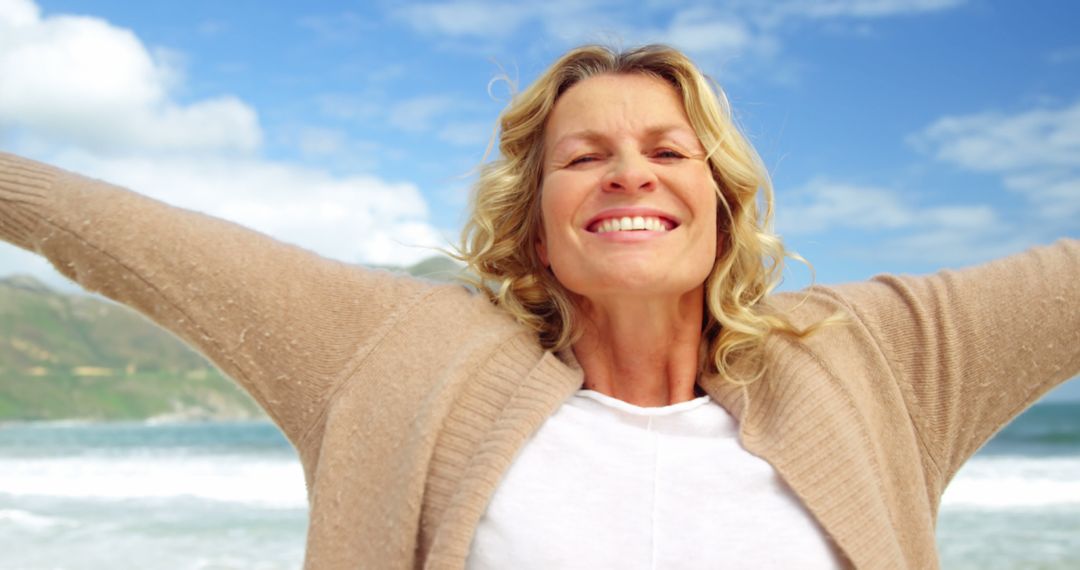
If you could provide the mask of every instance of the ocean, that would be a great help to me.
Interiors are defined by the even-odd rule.
[[[307,510],[303,478],[295,453],[273,425],[264,422],[171,424],[161,423],[49,423],[0,424],[0,569],[104,569],[127,568],[182,569],[296,569],[302,565]],[[943,569],[1080,569],[1080,402],[1036,405],[1000,433],[963,468],[945,494],[937,528]]]

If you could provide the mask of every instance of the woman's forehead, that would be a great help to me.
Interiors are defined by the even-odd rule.
[[[579,142],[595,142],[626,136],[645,139],[669,136],[681,139],[684,144],[697,143],[697,136],[688,119],[681,98],[673,87],[665,81],[654,77],[638,74],[634,75],[601,75],[584,80],[568,89],[557,102],[548,119],[545,131],[545,143],[549,150]]]

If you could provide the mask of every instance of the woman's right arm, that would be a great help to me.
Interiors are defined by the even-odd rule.
[[[0,238],[48,258],[59,271],[86,288],[134,308],[191,345],[243,386],[295,443],[319,420],[326,400],[398,316],[433,290],[421,282],[334,261],[224,220],[168,205],[109,184],[0,152]]]

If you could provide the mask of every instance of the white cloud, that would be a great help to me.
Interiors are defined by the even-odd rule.
[[[335,175],[315,168],[264,159],[257,153],[262,134],[254,108],[233,96],[180,104],[172,95],[183,78],[177,71],[181,55],[165,50],[149,50],[130,32],[101,19],[59,15],[42,17],[37,5],[25,0],[0,0],[0,132],[4,133],[6,150],[32,155],[71,170],[128,187],[164,201],[231,220],[342,261],[392,265],[413,263],[434,254],[430,248],[446,245],[441,233],[430,223],[426,201],[413,183],[387,181],[367,175]],[[343,131],[296,125],[278,133],[288,144],[322,163],[356,152],[362,158],[375,154],[367,142],[350,140]],[[25,270],[39,275],[45,264],[27,253],[0,247],[0,267],[5,272]],[[354,101],[328,101],[325,109],[358,118],[368,112]],[[417,107],[413,121],[428,116]]]
[[[439,139],[454,145],[473,148],[483,148],[490,142],[494,134],[495,124],[489,121],[475,121],[471,122],[452,122],[443,126],[436,134]]]
[[[931,147],[936,157],[971,170],[987,172],[1009,172],[1032,168],[1080,167],[1080,100],[1071,106],[1059,109],[1038,109],[1011,115],[999,113],[987,113],[941,118],[917,135],[914,141]]]
[[[515,32],[526,26],[540,28],[547,37],[569,44],[592,42],[617,44],[626,38],[644,38],[648,41],[666,42],[693,51],[728,53],[745,45],[753,39],[743,21],[734,17],[723,16],[704,5],[676,11],[665,7],[664,12],[676,14],[670,20],[666,17],[651,29],[636,29],[629,24],[623,12],[600,0],[554,0],[550,2],[509,4],[472,0],[450,0],[445,2],[410,5],[397,11],[394,15],[420,33],[489,43],[516,37]]]
[[[510,35],[521,25],[538,14],[540,3],[522,3],[516,4],[463,0],[446,2],[415,4],[404,6],[396,13],[397,17],[403,20],[420,32],[440,34],[455,37],[471,36],[488,37],[498,36],[503,37]]]
[[[791,0],[784,2],[777,2],[771,7],[778,13],[787,17],[830,18],[844,17],[869,19],[940,11],[954,8],[965,3],[967,0]]]
[[[735,19],[714,15],[704,10],[694,9],[677,13],[663,34],[662,41],[692,52],[733,54],[744,48],[754,40],[752,33],[747,27],[746,23]]]
[[[298,21],[299,25],[312,31],[325,41],[336,43],[349,43],[358,41],[366,34],[370,33],[377,27],[376,23],[365,17],[350,11],[345,11],[331,16],[321,15],[313,15],[302,18]]]
[[[226,21],[215,19],[207,19],[200,22],[196,29],[199,34],[210,37],[219,36],[230,31],[230,26]]]
[[[496,40],[512,38],[519,29],[526,26],[540,26],[549,37],[567,41],[578,42],[591,39],[589,36],[618,22],[618,10],[611,10],[610,3],[599,0],[549,0],[545,2],[527,2],[511,3],[486,0],[450,0],[441,2],[420,3],[403,6],[391,15],[423,34],[470,40]]]
[[[409,134],[422,135],[426,140],[430,137],[457,147],[461,147],[478,152],[487,149],[496,128],[495,118],[483,119],[473,119],[476,115],[486,114],[484,107],[476,102],[459,99],[446,95],[431,95],[406,99],[391,105],[385,115],[385,121],[390,127]],[[471,161],[480,157],[473,157],[465,168],[473,168]]]
[[[784,193],[779,199],[776,225],[778,233],[789,236],[810,235],[860,235],[848,248],[849,253],[879,259],[931,262],[942,264],[964,264],[986,260],[1015,252],[1040,241],[1038,237],[1021,232],[1000,217],[994,209],[984,204],[921,205],[911,194],[884,188],[843,183],[821,178],[814,180],[802,188]]]
[[[1003,257],[1023,250],[1039,243],[1039,239],[1021,234],[1011,234],[1003,229],[990,226],[982,226],[975,228],[949,227],[931,227],[886,240],[877,246],[866,247],[865,251],[875,258],[927,262],[945,266],[960,266],[973,264]]]
[[[914,215],[892,191],[879,188],[864,187],[819,179],[798,190],[783,195],[783,209],[778,210],[777,225],[780,232],[785,234],[818,233],[840,228],[896,228],[911,225]]]
[[[388,122],[393,126],[412,132],[420,132],[430,130],[433,126],[433,121],[440,116],[444,115],[454,109],[454,101],[448,97],[435,95],[433,96],[423,96],[398,102],[391,107],[388,116]]]
[[[307,156],[332,155],[340,152],[346,146],[348,138],[345,132],[338,129],[332,129],[317,127],[305,127],[300,129],[296,136],[296,143],[301,153]]]
[[[0,0],[0,127],[31,133],[35,138],[68,142],[103,151],[124,150],[250,152],[258,147],[262,137],[254,109],[233,96],[223,96],[181,105],[171,96],[182,76],[176,65],[178,54],[165,50],[149,51],[130,30],[119,28],[99,18],[65,15],[42,17],[37,6],[27,0]]]
[[[40,18],[40,9],[30,0],[0,0],[0,26],[30,26]]]
[[[801,188],[783,194],[783,209],[778,212],[777,228],[784,234],[819,233],[836,229],[891,230],[913,228],[946,228],[960,230],[978,229],[999,223],[993,209],[983,205],[916,206],[912,198],[890,189],[850,184],[819,178]]]
[[[1000,175],[1005,187],[1025,197],[1036,212],[1046,219],[1067,220],[1080,218],[1080,100],[1070,106],[1054,109],[1037,109],[1014,114],[986,113],[941,118],[912,137],[909,142],[938,159],[966,170]]]
[[[314,101],[320,112],[330,118],[344,120],[367,120],[378,116],[383,110],[381,106],[365,98],[350,94],[332,93],[326,93],[316,97]]]
[[[759,58],[771,58],[781,51],[782,25],[803,22],[820,22],[824,20],[867,21],[890,17],[948,10],[963,4],[966,0],[795,0],[768,2],[753,0],[728,0],[721,2],[687,2],[673,7],[670,2],[642,2],[633,18],[656,22],[646,29],[630,25],[626,10],[603,0],[554,0],[547,2],[508,4],[482,0],[448,0],[441,2],[415,4],[397,10],[393,15],[420,33],[488,44],[517,37],[514,33],[525,26],[540,28],[546,37],[569,45],[584,42],[619,43],[623,40],[665,42],[698,56],[727,58],[749,55]]]

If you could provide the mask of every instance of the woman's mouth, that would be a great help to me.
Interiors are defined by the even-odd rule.
[[[623,216],[606,218],[594,221],[586,228],[589,232],[599,234],[613,232],[647,231],[666,232],[677,227],[677,222],[658,216]]]

